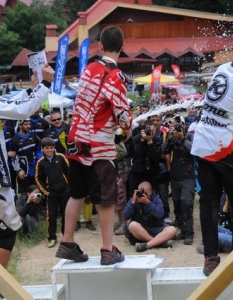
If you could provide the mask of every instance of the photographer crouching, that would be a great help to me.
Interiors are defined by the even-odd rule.
[[[18,201],[18,212],[21,218],[22,224],[23,224],[22,228],[23,232],[27,237],[31,237],[37,228],[38,226],[39,216],[38,216],[41,206],[41,194],[38,189],[37,185],[30,185],[27,190],[27,194],[22,196]]]
[[[157,247],[161,247],[166,248],[172,247],[172,243],[171,239],[175,236],[176,232],[176,228],[173,226],[166,226],[162,223],[161,219],[164,213],[163,204],[161,200],[155,193],[152,189],[151,184],[145,180],[144,182],[140,183],[137,190],[135,190],[133,196],[127,204],[123,212],[124,218],[128,221],[125,227],[125,235],[129,240],[131,244],[135,244],[135,248],[136,252],[140,252],[145,251],[151,248]]]
[[[185,123],[182,116],[176,115],[173,119],[169,127],[168,140],[162,145],[162,150],[164,154],[170,154],[171,158],[170,169],[170,178],[172,193],[172,198],[174,205],[175,220],[172,224],[177,227],[182,231],[173,239],[178,240],[184,240],[184,245],[192,245],[194,233],[193,224],[193,205],[195,193],[194,159],[190,152],[193,138],[193,134],[189,133],[185,134]]]

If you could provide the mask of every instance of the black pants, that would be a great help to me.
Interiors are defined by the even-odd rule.
[[[195,180],[193,179],[189,179],[178,181],[171,178],[172,200],[173,198],[174,208],[174,212],[176,220],[179,221],[179,228],[181,231],[186,237],[195,235],[194,234],[193,225],[193,205],[195,193]]]
[[[201,188],[200,193],[200,218],[203,242],[204,244],[204,256],[216,256],[218,253],[219,244],[218,243],[218,215],[220,207],[220,201],[223,189],[223,187],[230,201],[231,207],[233,207],[233,155],[231,154],[222,160],[215,162],[211,162],[197,158],[197,177]]]
[[[62,234],[64,234],[65,222],[65,211],[67,203],[69,199],[69,192],[68,190],[64,192],[63,192],[58,195],[53,196],[49,196],[48,199],[47,206],[48,204],[48,240],[56,240],[57,238],[56,233],[57,227],[57,223],[58,211],[60,212],[62,227],[61,225],[61,230]]]

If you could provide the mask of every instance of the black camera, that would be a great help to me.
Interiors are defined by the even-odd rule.
[[[182,125],[180,124],[176,124],[174,127],[175,131],[180,132],[182,132]]]
[[[145,131],[145,133],[147,136],[151,136],[152,134],[152,130],[151,132],[150,126],[146,126]]]
[[[143,197],[146,193],[145,193],[144,189],[140,189],[142,190],[136,192],[136,196],[139,198]]]
[[[181,123],[181,120],[180,115],[176,115],[174,118],[177,123]]]

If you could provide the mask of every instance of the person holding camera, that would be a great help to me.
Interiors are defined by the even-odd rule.
[[[140,183],[137,190],[135,190],[133,196],[127,204],[123,212],[124,218],[128,221],[125,227],[125,235],[129,240],[131,244],[135,244],[135,248],[136,252],[140,252],[145,251],[151,248],[157,247],[161,247],[166,248],[172,247],[172,243],[171,239],[175,236],[176,232],[176,228],[173,226],[166,226],[162,223],[161,219],[164,213],[162,200],[155,194],[150,183],[146,181]]]
[[[61,216],[61,221],[62,225],[61,228],[62,234],[64,234],[65,218],[65,211],[66,207],[69,197],[68,174],[69,169],[69,165],[68,161],[63,154],[55,152],[55,143],[53,139],[49,137],[44,137],[41,142],[41,145],[43,156],[37,163],[36,168],[35,180],[41,192],[47,197],[48,225],[48,248],[52,248],[56,245],[57,239],[56,233],[57,225],[58,209]]]
[[[130,194],[131,198],[138,186],[141,182],[146,181],[150,182],[153,188],[159,195],[163,202],[164,206],[164,216],[161,216],[163,220],[169,217],[169,213],[168,194],[167,190],[168,178],[167,162],[166,161],[165,156],[163,156],[161,147],[162,147],[164,137],[164,133],[160,129],[161,122],[162,121],[160,116],[153,116],[157,119],[160,120],[160,122],[155,122],[154,118],[150,117],[151,119],[145,122],[145,126],[138,135],[134,137],[134,141],[135,149],[134,154],[132,158],[132,164],[129,177],[130,190]]]
[[[189,133],[185,134],[185,123],[182,116],[177,115],[173,119],[169,128],[168,139],[163,143],[162,149],[164,154],[170,154],[171,158],[170,167],[170,180],[172,192],[172,198],[174,206],[175,222],[172,224],[176,226],[182,231],[174,238],[177,240],[184,240],[184,245],[192,245],[194,233],[193,224],[193,205],[195,193],[195,184],[194,161],[194,157],[190,154],[193,136],[193,134]]]
[[[41,200],[41,194],[38,189],[37,185],[32,185],[28,187],[26,196],[27,197],[23,196],[18,200],[18,212],[21,218],[22,224],[22,228],[23,232],[27,237],[31,237],[37,228],[39,219],[38,214],[40,208]]]

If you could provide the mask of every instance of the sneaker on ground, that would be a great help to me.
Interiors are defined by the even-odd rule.
[[[214,256],[216,257],[205,257],[205,261],[204,265],[203,272],[206,276],[209,276],[214,270],[215,269],[216,269],[220,262],[220,257],[218,256]]]
[[[124,255],[119,251],[117,247],[113,246],[112,251],[104,250],[106,249],[101,249],[101,262],[100,260],[101,265],[110,265],[124,261],[125,259]]]
[[[172,248],[173,247],[173,243],[172,240],[169,240],[159,245],[158,247],[163,248]]]
[[[119,228],[120,228],[122,224],[120,223],[122,222],[116,221],[114,224],[114,232]]]
[[[184,240],[185,239],[185,235],[181,232],[179,234],[173,237],[173,240]]]
[[[167,217],[163,219],[163,223],[167,224],[171,224],[172,223],[172,219],[171,221],[170,217]]]
[[[184,240],[184,245],[192,245],[193,243],[193,236],[186,236]]]
[[[95,231],[96,229],[92,222],[93,221],[87,221],[86,224],[86,228],[92,231]]]
[[[53,239],[54,240],[49,240],[48,243],[47,247],[48,245],[48,248],[51,248],[55,246],[57,242],[57,240]]]
[[[124,235],[124,228],[122,224],[118,229],[114,231],[115,235]]]
[[[84,262],[88,260],[88,255],[84,254],[82,250],[80,249],[79,245],[73,242],[74,243],[69,243],[61,242],[58,249],[56,253],[56,257],[58,257],[64,259],[72,260],[76,262]]]
[[[82,226],[80,221],[79,220],[76,224],[75,229],[75,231],[78,231]]]
[[[204,254],[204,245],[200,245],[196,247],[197,252],[201,254]]]
[[[136,252],[142,252],[147,250],[148,248],[147,247],[147,243],[137,243],[136,242],[135,247]]]

